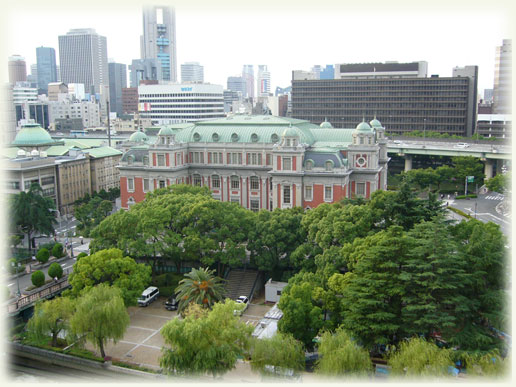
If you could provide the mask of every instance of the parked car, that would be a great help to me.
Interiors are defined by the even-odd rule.
[[[234,315],[238,315],[239,316],[243,314],[247,308],[249,304],[249,300],[248,297],[244,296],[240,296],[235,300],[237,304],[236,310],[235,308],[234,313]]]
[[[159,295],[159,289],[156,287],[149,287],[143,291],[141,296],[139,297],[137,301],[139,306],[147,306],[155,300],[156,300]]]
[[[178,306],[178,300],[174,297],[176,296],[170,296],[165,302],[165,308],[170,311],[177,310]]]

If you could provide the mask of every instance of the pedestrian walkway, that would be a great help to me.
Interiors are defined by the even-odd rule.
[[[499,201],[504,200],[504,195],[498,194],[493,194],[491,195],[486,196],[483,198],[490,200],[495,200]]]

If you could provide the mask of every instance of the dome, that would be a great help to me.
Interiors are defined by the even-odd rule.
[[[364,121],[357,125],[357,126],[355,130],[357,131],[364,132],[370,132],[371,130],[371,128],[369,124]]]
[[[158,133],[158,136],[169,136],[174,134],[171,128],[167,127],[162,127]]]
[[[326,121],[325,121],[321,123],[320,126],[322,128],[333,128],[333,127],[330,122]]]
[[[12,143],[13,145],[24,146],[34,146],[49,145],[53,145],[55,142],[51,137],[49,133],[38,124],[27,124],[22,126],[22,129],[18,133]]]
[[[148,139],[144,132],[140,132],[142,131],[138,131],[134,133],[129,137],[129,141],[134,142],[146,142]]]
[[[298,136],[297,131],[292,127],[288,127],[290,128],[287,128],[283,131],[282,136],[283,137],[287,136],[288,137],[294,137]]]
[[[382,123],[381,125],[380,121],[375,118],[371,121],[370,120],[370,124],[372,128],[383,128]]]

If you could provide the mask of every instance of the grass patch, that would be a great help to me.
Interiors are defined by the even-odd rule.
[[[468,214],[460,210],[453,207],[448,207],[448,209],[468,219],[472,219],[472,217]]]
[[[157,374],[160,373],[155,370],[145,367],[140,366],[132,363],[128,363],[120,361],[114,361],[113,359],[112,363],[113,365],[129,369],[136,370],[149,373]]]

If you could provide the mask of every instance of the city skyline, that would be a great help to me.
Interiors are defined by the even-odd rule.
[[[266,1],[261,6],[237,6],[229,0],[223,1],[221,7],[198,1],[190,5],[184,2],[139,2],[115,3],[107,9],[94,1],[88,6],[71,6],[61,1],[52,0],[43,6],[33,1],[27,0],[7,5],[3,58],[16,54],[25,57],[29,74],[31,65],[36,63],[36,47],[43,46],[58,49],[58,36],[65,34],[72,28],[95,28],[98,33],[107,37],[108,57],[118,63],[131,64],[131,60],[140,58],[140,36],[142,32],[142,4],[174,6],[176,11],[177,64],[194,61],[203,63],[206,82],[225,86],[229,76],[241,75],[243,64],[253,64],[256,72],[259,64],[267,65],[271,75],[271,92],[278,86],[289,87],[293,70],[309,70],[315,65],[396,61],[401,62],[428,61],[428,75],[437,74],[442,77],[450,77],[455,66],[479,65],[479,92],[493,87],[495,55],[496,47],[501,45],[503,40],[512,36],[508,21],[509,15],[503,1],[493,1],[490,7],[470,4],[467,9],[459,7],[445,12],[439,10],[439,5],[427,9],[410,7],[402,2],[393,2],[389,9],[379,5],[371,11],[359,6],[347,9],[335,2],[323,2],[320,7],[301,5],[290,11],[288,1],[283,7]],[[33,29],[28,33],[27,25],[44,26]],[[202,3],[204,7],[194,7]]]

